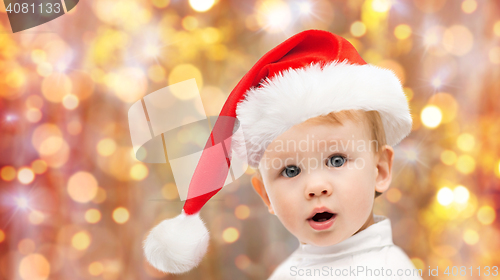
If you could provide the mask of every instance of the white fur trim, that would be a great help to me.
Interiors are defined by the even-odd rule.
[[[144,244],[144,249],[145,255],[150,264],[157,269],[164,272],[177,274],[186,272],[192,269],[198,265],[205,254],[209,243],[209,234],[207,229],[198,214],[187,215],[183,211],[180,215],[172,219],[165,220],[152,229]]]
[[[411,132],[412,121],[407,100],[403,91],[400,81],[392,71],[371,65],[355,65],[344,62],[335,61],[323,67],[316,63],[303,68],[286,70],[270,79],[266,78],[261,88],[252,88],[247,91],[245,99],[237,105],[236,114],[244,134],[244,139],[233,137],[233,147],[236,152],[246,146],[249,164],[254,167],[258,166],[263,153],[269,144],[277,137],[295,125],[303,122],[311,118],[337,111],[348,110],[377,110],[381,116],[386,135],[387,143],[392,146],[397,144]]]

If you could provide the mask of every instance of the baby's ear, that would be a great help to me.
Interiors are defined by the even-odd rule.
[[[394,151],[392,147],[388,145],[384,145],[381,149],[380,154],[377,156],[378,160],[376,164],[376,179],[375,190],[380,193],[385,192],[389,187],[392,180],[392,167],[394,156]]]
[[[255,190],[259,195],[268,208],[268,209],[271,214],[275,214],[273,209],[272,208],[268,195],[265,189],[264,184],[261,179],[260,176],[256,175],[254,175],[251,180],[252,185]]]

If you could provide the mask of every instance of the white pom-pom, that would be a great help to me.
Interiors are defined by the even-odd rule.
[[[164,272],[176,274],[187,272],[197,266],[207,251],[209,240],[209,234],[204,222],[200,219],[199,214],[187,215],[183,211],[180,215],[172,219],[165,220],[152,229],[144,244],[144,249],[145,255],[150,264],[157,269]]]

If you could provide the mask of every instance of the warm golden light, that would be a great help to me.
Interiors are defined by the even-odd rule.
[[[165,199],[172,200],[174,200],[178,198],[178,191],[175,184],[171,183],[168,183],[163,186],[161,191],[162,195]]]
[[[458,171],[464,174],[468,174],[472,173],[475,169],[475,165],[476,165],[475,161],[473,157],[469,155],[462,155],[458,157],[458,158],[455,166]]]
[[[428,104],[433,105],[437,107],[441,110],[442,118],[442,123],[449,123],[455,119],[458,111],[459,107],[458,103],[453,95],[444,92],[440,92],[435,94],[429,99]],[[441,87],[439,85],[437,88]]]
[[[100,221],[101,219],[101,213],[99,210],[95,209],[90,209],[85,212],[85,220],[89,223],[94,224]]]
[[[382,13],[388,12],[391,7],[391,0],[373,0],[372,3],[372,9],[377,12]]]
[[[43,96],[50,102],[58,103],[62,102],[63,98],[72,90],[72,84],[70,79],[65,74],[59,73],[53,73],[45,78],[42,83],[42,88],[41,88]]]
[[[164,8],[168,6],[170,2],[170,0],[152,0],[152,3],[155,7],[160,8]]]
[[[168,82],[170,85],[184,81],[189,79],[194,78],[199,89],[203,87],[203,78],[201,72],[198,68],[193,65],[189,64],[181,64],[173,68],[168,78]],[[195,97],[200,94],[196,91],[188,91],[181,89],[177,90],[176,88],[172,88],[172,94],[176,97],[181,100],[187,100],[195,98]]]
[[[438,191],[437,198],[438,201],[441,205],[446,206],[452,203],[454,198],[454,196],[453,192],[450,188],[446,187],[443,187]]]
[[[166,78],[166,72],[164,68],[160,65],[153,65],[149,67],[148,72],[148,76],[151,81],[158,83],[163,82]]]
[[[467,152],[467,151],[471,151],[474,147],[475,143],[475,139],[474,136],[468,133],[462,133],[457,139],[457,145],[460,150]]]
[[[496,36],[500,36],[500,20],[498,21],[494,24],[493,31]]]
[[[100,262],[93,262],[89,265],[88,270],[90,275],[91,274],[93,276],[98,276],[102,274],[104,270],[104,267],[102,263]]]
[[[445,50],[454,55],[458,56],[462,56],[468,53],[472,49],[474,41],[474,37],[468,28],[462,25],[455,25],[445,30],[442,43]]]
[[[421,119],[423,124],[427,127],[433,129],[431,128],[436,128],[440,124],[442,119],[442,115],[441,110],[437,107],[433,105],[428,105],[422,110],[421,115]]]
[[[454,200],[455,202],[463,204],[463,203],[467,203],[469,199],[469,193],[468,189],[463,186],[459,185],[461,186],[457,186],[453,191],[454,196]]]
[[[41,212],[37,210],[32,210],[29,215],[28,218],[30,223],[34,225],[38,225],[42,223],[45,219],[45,215]]]
[[[81,171],[72,175],[68,181],[67,188],[68,193],[71,198],[75,201],[81,203],[86,203],[90,201],[95,197],[97,193],[98,185],[97,181],[93,175],[87,172]]]
[[[226,228],[223,232],[223,240],[228,243],[232,243],[236,241],[239,237],[239,233],[237,229],[232,227],[228,227],[230,228]]]
[[[477,6],[477,2],[474,0],[464,0],[462,3],[461,7],[463,11],[463,12],[468,14],[472,13],[476,10]]]
[[[68,94],[66,95],[65,95],[62,102],[64,107],[69,110],[73,110],[77,108],[79,104],[79,100],[78,97],[72,94]]]
[[[107,196],[106,191],[106,190],[100,187],[98,187],[97,193],[93,200],[91,201],[97,204],[103,203],[106,199]]]
[[[117,207],[113,212],[112,216],[114,221],[119,224],[123,224],[127,222],[129,219],[129,213],[127,209],[123,207]]]
[[[441,156],[440,157],[442,162],[447,165],[452,165],[456,163],[457,157],[456,153],[450,150],[444,150],[441,154]]]
[[[251,261],[248,256],[244,255],[238,255],[235,259],[235,264],[239,269],[244,270],[249,267],[249,266],[251,263]]]
[[[411,258],[411,261],[415,267],[415,268],[420,269],[425,269],[425,265],[423,261],[421,260],[423,259],[417,258]]]
[[[149,172],[148,168],[142,163],[137,163],[132,166],[130,171],[130,175],[133,180],[140,181],[144,179],[148,176]]]
[[[4,231],[0,229],[0,243],[2,243],[5,239],[5,232]]]
[[[500,47],[493,47],[489,52],[489,59],[491,63],[496,64],[500,64]]]
[[[43,141],[40,146],[39,153],[43,156],[48,156],[56,154],[62,147],[63,145],[64,139],[58,136],[51,136]]]
[[[279,0],[262,0],[257,8],[257,21],[259,25],[269,33],[274,33],[281,32],[288,27],[291,21],[292,17],[290,9],[287,3]]]
[[[113,139],[109,138],[105,138],[105,139],[100,140],[97,145],[97,150],[100,155],[106,157],[112,155],[116,150],[116,143]]]
[[[42,174],[46,172],[47,170],[47,164],[44,160],[38,159],[39,160],[35,160],[31,163],[31,167],[34,173],[37,174]]]
[[[386,196],[387,200],[391,202],[391,203],[395,203],[399,202],[402,196],[402,194],[400,190],[395,188],[391,188],[387,191]]]
[[[15,179],[17,174],[15,168],[11,166],[5,166],[1,168],[0,175],[3,181],[11,181]]]
[[[486,205],[487,206],[483,206],[478,210],[477,215],[477,217],[480,223],[484,225],[489,225],[493,223],[496,217],[496,213],[494,209],[490,206]]]
[[[189,3],[190,5],[193,9],[194,10],[198,12],[205,12],[212,8],[215,2],[215,0],[189,0]]]
[[[35,177],[34,173],[31,169],[31,168],[24,167],[19,169],[17,176],[18,179],[21,183],[26,185],[31,183],[34,179]]]
[[[396,27],[394,30],[394,34],[397,39],[402,40],[406,39],[411,35],[412,31],[411,27],[409,25],[403,24],[401,24],[397,26]]]
[[[20,260],[19,266],[19,274],[21,278],[27,280],[31,279],[42,280],[48,279],[50,272],[50,264],[44,256],[40,254],[31,254]]]
[[[238,205],[235,209],[235,215],[238,219],[243,220],[247,219],[250,215],[250,208],[246,205]]]
[[[360,21],[357,21],[352,24],[351,25],[350,30],[351,34],[355,37],[359,37],[363,36],[366,32],[366,27],[364,23]]]
[[[476,231],[471,229],[467,229],[463,234],[463,239],[465,243],[469,245],[473,245],[477,243],[479,240],[479,235]]]
[[[32,123],[36,123],[40,121],[42,117],[42,114],[40,110],[36,108],[30,108],[26,111],[25,115],[26,119],[30,122]]]
[[[72,237],[71,243],[74,248],[80,251],[84,250],[88,248],[91,242],[91,238],[87,231],[81,231],[77,233]]]

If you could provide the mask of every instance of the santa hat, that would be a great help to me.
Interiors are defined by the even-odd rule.
[[[223,187],[231,164],[231,150],[235,150],[237,155],[247,152],[248,163],[254,167],[258,166],[263,153],[272,140],[292,127],[311,118],[337,111],[350,110],[379,111],[389,145],[396,145],[410,133],[412,121],[409,110],[408,103],[399,80],[392,71],[367,64],[347,40],[329,32],[318,30],[307,30],[291,37],[264,55],[240,81],[232,91],[222,109],[200,158],[189,186],[188,196],[181,215],[173,219],[163,221],[152,230],[145,242],[144,248],[147,259],[153,266],[162,271],[172,273],[182,273],[190,270],[199,264],[208,247],[208,231],[199,216],[199,212],[205,203]],[[236,137],[232,135],[237,128],[241,128],[242,134]]]

